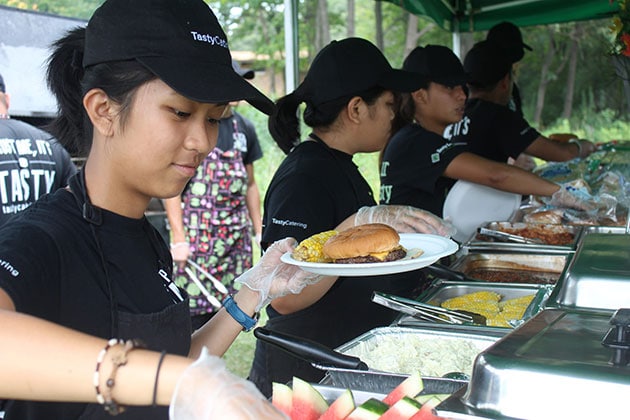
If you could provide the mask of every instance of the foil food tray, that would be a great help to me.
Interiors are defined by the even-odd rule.
[[[523,284],[507,284],[487,282],[459,282],[437,279],[415,300],[438,306],[447,299],[481,291],[492,291],[500,294],[504,300],[516,298],[533,294],[534,298],[526,309],[522,318],[512,323],[514,328],[534,316],[546,306],[547,301],[553,290],[553,286],[547,285]],[[443,330],[480,333],[491,336],[503,336],[513,329],[508,327],[472,325],[472,324],[457,325],[439,324]],[[417,319],[408,315],[402,315],[395,319],[393,324],[408,327],[428,327],[437,324]]]
[[[630,305],[630,235],[621,235],[602,233],[592,233],[584,236],[574,256],[556,286],[546,305],[552,307],[571,309],[586,309],[596,311],[610,312]]]
[[[627,398],[630,394],[630,366],[610,363],[616,349],[605,346],[604,338],[611,327],[611,316],[589,312],[552,309],[542,311],[528,322],[481,353],[476,360],[471,379],[463,394],[452,396],[438,405],[438,414],[454,418],[582,419],[589,418],[628,418]]]
[[[483,274],[490,275],[501,280],[501,274],[505,274],[502,281],[491,280],[493,282],[547,284],[555,284],[560,278],[569,260],[574,255],[562,254],[564,255],[533,253],[528,254],[507,252],[470,252],[458,257],[449,268],[463,273],[470,277],[490,281],[483,278]],[[480,272],[476,276],[475,271]]]
[[[541,244],[519,243],[503,241],[482,235],[476,232],[461,246],[473,251],[482,251],[486,250],[530,253],[534,252],[539,253],[550,253],[565,254],[574,251],[582,234],[583,226],[563,225],[539,224],[520,222],[506,222],[494,221],[482,224],[480,227],[519,235],[518,230],[525,229],[540,230],[545,233],[566,234],[572,235],[572,239],[569,243],[563,244],[553,244],[547,243]]]
[[[417,372],[424,377],[441,377],[455,372],[470,375],[472,371],[472,363],[479,352],[485,349],[497,340],[500,336],[485,334],[480,331],[472,331],[468,332],[444,330],[436,327],[412,328],[390,326],[375,328],[337,348],[336,351],[346,355],[357,357],[367,364],[371,371],[382,373],[390,373],[408,375]],[[328,368],[329,371],[347,371],[346,369]]]

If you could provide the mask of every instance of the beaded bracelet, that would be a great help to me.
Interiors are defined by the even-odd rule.
[[[101,351],[97,357],[97,363],[94,375],[94,383],[97,401],[104,406],[105,411],[112,415],[116,415],[125,411],[125,407],[118,405],[112,397],[112,390],[115,385],[115,376],[119,367],[126,365],[128,353],[137,348],[145,348],[144,344],[139,340],[133,339],[125,341],[118,339],[110,339],[106,345]],[[112,357],[111,361],[113,365],[110,375],[106,382],[106,392],[101,393],[100,388],[100,367],[107,352],[114,346],[119,344],[124,344],[122,352]]]

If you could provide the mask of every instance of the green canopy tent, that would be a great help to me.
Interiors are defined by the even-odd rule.
[[[547,24],[607,18],[620,8],[617,1],[601,0],[436,0],[383,0],[395,4],[416,15],[428,17],[442,28],[450,32],[471,32],[489,29],[494,25],[503,21],[509,21],[519,26],[543,25]]]

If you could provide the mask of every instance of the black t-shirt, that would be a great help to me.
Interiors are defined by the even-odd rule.
[[[448,142],[442,137],[432,132],[426,130],[418,124],[409,124],[397,132],[392,138],[384,151],[381,169],[381,183],[380,200],[381,204],[392,204],[409,205],[429,211],[434,214],[441,216],[444,201],[449,189],[455,181],[442,175],[453,159],[461,153],[468,150],[467,144],[462,142]]]
[[[255,128],[253,123],[237,112],[233,111],[232,116],[220,119],[218,138],[216,148],[225,151],[236,149],[240,151],[245,165],[250,164],[261,158],[263,154]]]
[[[131,219],[102,210],[102,224],[94,228],[103,252],[99,252],[89,223],[84,220],[72,192],[62,189],[41,198],[26,210],[16,215],[11,222],[0,227],[0,286],[12,299],[18,312],[32,315],[85,333],[104,338],[111,338],[111,317],[110,303],[112,296],[117,305],[118,311],[133,314],[151,314],[172,306],[176,300],[166,288],[159,271],[173,265],[165,243],[161,253],[156,253],[155,244],[146,233],[146,219]],[[14,408],[24,418],[77,418],[87,405],[79,403],[70,404],[17,401]],[[154,350],[163,350],[161,343],[169,337],[172,342],[179,340],[183,332],[165,329],[158,331],[143,331],[136,336]],[[133,418],[161,418],[148,415],[155,410],[133,407],[120,417],[127,418],[133,414],[147,410],[147,415]],[[109,292],[105,278],[101,255],[105,258],[113,292]],[[166,267],[161,265],[158,258],[165,259]],[[170,347],[169,352],[180,352]],[[32,345],[38,345],[36,336]]]
[[[297,146],[285,159],[278,169],[270,184],[264,201],[263,242],[268,243],[290,236],[299,241],[319,232],[332,229],[363,206],[375,205],[372,191],[352,160],[352,156],[314,141],[306,141]],[[389,325],[398,313],[371,302],[372,291],[379,291],[406,296],[421,282],[421,274],[416,271],[396,275],[365,277],[340,277],[322,298],[309,307],[288,315],[281,315],[270,305],[266,308],[269,316],[268,328],[311,340],[329,347],[334,348],[375,327]],[[263,392],[269,395],[271,382],[287,382],[295,375],[307,380],[316,382],[322,378],[323,371],[313,368],[309,363],[258,341],[254,366],[250,377]],[[267,379],[258,379],[265,374]]]
[[[460,122],[450,125],[445,132],[445,137],[454,142],[468,142],[471,153],[499,162],[506,163],[509,157],[516,159],[540,135],[521,115],[505,106],[478,99],[467,100],[464,118]]]
[[[0,226],[14,215],[22,211],[34,202],[41,196],[67,185],[69,179],[77,170],[66,150],[48,133],[19,120],[11,119],[2,119],[0,123]]]

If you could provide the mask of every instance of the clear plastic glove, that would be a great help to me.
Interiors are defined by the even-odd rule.
[[[320,280],[323,276],[307,272],[294,265],[286,264],[280,261],[280,257],[287,252],[292,252],[298,242],[293,238],[286,238],[271,245],[256,265],[234,280],[260,293],[260,299],[256,309],[257,313],[264,306],[276,298],[290,294],[288,293],[297,294],[301,292],[303,288],[310,284],[314,284]]]
[[[288,418],[267,401],[254,384],[229,372],[221,358],[211,355],[204,346],[199,358],[185,370],[178,380],[169,408],[169,419],[174,420],[238,419],[286,419]]]
[[[358,210],[355,216],[354,226],[372,223],[381,223],[389,225],[399,232],[423,233],[434,234],[450,237],[456,233],[456,228],[449,222],[442,219],[427,211],[410,206],[398,205],[375,205],[377,206],[363,207]]]
[[[570,208],[589,212],[598,210],[599,206],[596,198],[592,196],[588,188],[577,186],[573,184],[561,184],[559,190],[552,194],[549,204],[553,206],[565,208]]]
[[[171,244],[170,248],[172,257],[174,262],[181,266],[185,265],[186,262],[191,254],[190,249],[190,245],[186,242],[179,242]]]

